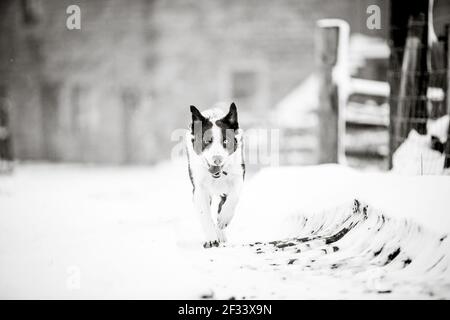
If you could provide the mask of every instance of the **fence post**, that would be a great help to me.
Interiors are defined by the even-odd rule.
[[[11,173],[13,169],[13,161],[12,138],[12,134],[10,124],[9,114],[11,111],[10,103],[9,103],[7,90],[6,86],[0,84],[0,173]]]
[[[343,142],[345,133],[345,121],[344,112],[347,101],[349,84],[350,79],[348,71],[348,56],[349,26],[346,21],[338,19],[323,19],[317,21],[316,42],[316,57],[318,66],[317,70],[319,82],[319,146],[318,163],[339,163],[344,161],[345,157],[345,151]]]
[[[450,116],[450,24],[446,24],[445,27],[445,41],[444,39],[445,47],[445,52],[447,61],[446,62],[447,76],[447,80],[446,85],[447,83],[446,94],[447,112]]]
[[[450,24],[446,24],[445,29],[445,50],[447,57],[446,70],[447,68],[447,83],[446,81],[447,86],[446,90],[447,114],[449,114],[450,116]],[[450,122],[449,125],[447,133],[447,140],[444,149],[445,156],[444,165],[444,169],[450,168]]]

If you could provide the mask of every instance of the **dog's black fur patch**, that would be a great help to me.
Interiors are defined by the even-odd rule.
[[[189,176],[193,189],[193,191],[191,192],[195,193],[195,187],[192,171],[191,169],[189,159],[188,162],[188,170]]]
[[[191,132],[194,137],[192,141],[194,150],[197,154],[201,154],[201,152],[205,150],[212,142],[212,137],[210,129],[212,128],[213,124],[208,118],[204,117],[201,113],[195,106],[191,105],[190,110],[192,114]]]
[[[219,197],[221,197],[220,203],[219,203],[218,208],[218,212],[220,215],[222,208],[223,204],[225,203],[227,198],[227,194],[223,194]]]
[[[228,153],[231,154],[236,151],[237,147],[236,132],[239,128],[237,110],[236,106],[233,102],[230,106],[229,111],[226,116],[220,119],[215,122],[218,127],[221,128],[222,137],[222,141],[223,147],[227,149]]]

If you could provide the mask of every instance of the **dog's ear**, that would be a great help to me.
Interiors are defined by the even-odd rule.
[[[191,105],[190,108],[190,109],[192,116],[192,120],[193,122],[198,121],[205,121],[205,118],[201,113],[195,106]]]
[[[202,129],[203,125],[206,121],[206,119],[201,113],[195,106],[191,105],[190,110],[192,115],[191,132],[193,139],[195,135],[199,136],[201,141],[201,139],[203,133]]]
[[[233,103],[235,102],[231,103],[229,111],[225,117],[220,120],[221,122],[225,124],[231,128],[235,130],[239,128],[238,121],[237,109],[235,103]]]

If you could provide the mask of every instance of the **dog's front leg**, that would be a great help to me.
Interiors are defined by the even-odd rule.
[[[202,227],[206,237],[206,241],[203,246],[207,248],[219,245],[219,241],[216,228],[212,219],[211,214],[211,199],[209,194],[203,190],[195,190],[194,195],[194,203],[199,216]]]
[[[217,218],[217,225],[219,229],[223,232],[223,231],[229,224],[234,214],[238,201],[239,197],[238,192],[232,192],[222,197],[222,203],[219,207],[219,210]]]

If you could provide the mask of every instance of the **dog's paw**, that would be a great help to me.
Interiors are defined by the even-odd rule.
[[[217,232],[219,243],[225,243],[227,241],[225,233],[225,231],[221,229],[218,229]]]
[[[215,240],[213,241],[207,241],[203,243],[203,247],[206,248],[218,247],[219,245],[219,241]]]

